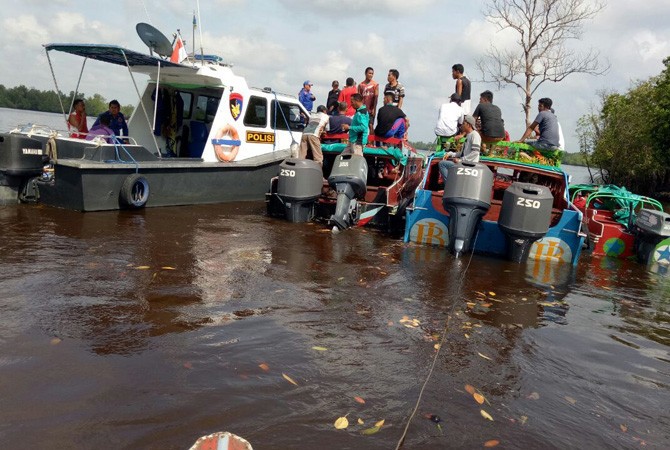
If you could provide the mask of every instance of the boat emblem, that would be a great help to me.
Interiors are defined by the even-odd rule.
[[[436,219],[430,218],[426,218],[418,221],[413,225],[410,231],[410,240],[422,244],[430,245],[447,246],[449,242],[448,230],[446,225],[442,222]]]
[[[241,94],[237,93],[231,93],[229,97],[229,105],[231,114],[234,120],[237,120],[241,114],[243,106],[243,98]]]
[[[663,265],[670,265],[670,239],[666,239],[659,243],[656,247],[653,256],[652,262],[657,263]]]
[[[622,239],[614,237],[616,238],[611,238],[606,241],[603,245],[603,250],[607,256],[611,256],[616,257],[620,256],[626,249],[626,244]]]
[[[544,260],[567,262],[571,262],[572,258],[572,251],[568,244],[559,238],[551,237],[543,237],[541,240],[534,242],[529,253],[529,259]]]

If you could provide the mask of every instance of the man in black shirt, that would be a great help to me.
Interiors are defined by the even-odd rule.
[[[408,125],[406,116],[402,110],[393,104],[394,98],[394,94],[391,92],[385,92],[384,97],[384,106],[380,108],[377,114],[377,125],[374,130],[375,137],[388,138],[393,137],[402,139]]]
[[[338,115],[338,100],[340,92],[339,86],[339,82],[335,79],[332,83],[332,88],[328,94],[326,106],[327,110],[327,114],[332,115]]]
[[[481,134],[482,142],[486,143],[497,142],[505,139],[505,134],[504,123],[501,116],[501,111],[499,107],[492,104],[493,95],[491,91],[486,90],[480,94],[480,102],[476,108],[472,115],[476,119],[480,118],[481,124]]]

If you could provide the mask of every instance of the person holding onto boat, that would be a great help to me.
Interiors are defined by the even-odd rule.
[[[344,124],[342,126],[344,130],[349,132],[349,143],[342,153],[345,154],[350,154],[352,153],[361,156],[363,155],[363,147],[367,144],[369,132],[369,117],[367,109],[363,103],[363,99],[361,95],[357,93],[352,95],[351,100],[352,104],[356,111],[352,119],[351,125]]]
[[[470,114],[471,110],[471,82],[464,74],[464,66],[461,64],[456,64],[452,66],[452,78],[456,80],[455,91],[461,98],[461,105],[463,108],[465,114]]]
[[[338,114],[338,101],[339,95],[341,91],[339,88],[339,81],[335,80],[332,83],[332,89],[329,91],[326,104],[327,112],[330,115],[334,115]]]
[[[460,95],[453,93],[450,98],[450,102],[442,104],[439,111],[437,123],[434,130],[435,133],[438,138],[446,138],[453,137],[458,134],[464,118],[464,112],[461,103]]]
[[[310,153],[311,151],[312,159],[319,164],[323,164],[323,154],[321,148],[321,144],[320,137],[324,132],[329,120],[329,117],[326,113],[327,110],[325,105],[318,105],[316,113],[311,115],[308,123],[304,129],[301,140],[299,156],[300,159],[306,159],[309,151]]]
[[[465,115],[463,120],[462,129],[466,136],[465,142],[461,151],[457,153],[455,152],[445,152],[443,160],[439,162],[438,167],[446,186],[446,181],[449,169],[457,164],[462,159],[469,162],[478,162],[480,157],[481,137],[475,128],[476,122],[473,116],[469,115]]]
[[[74,100],[73,105],[73,109],[68,118],[68,130],[72,130],[70,137],[74,138],[85,139],[87,134],[89,131],[87,124],[86,109],[84,100],[79,98]]]
[[[384,90],[384,94],[390,91],[393,95],[393,105],[402,108],[403,101],[405,96],[405,90],[403,85],[398,82],[399,76],[399,71],[395,69],[390,69],[387,78],[388,83],[386,85]]]
[[[314,102],[316,99],[315,95],[311,92],[311,88],[314,84],[307,80],[303,82],[303,87],[299,93],[299,100],[302,105],[306,108],[308,112],[312,112]]]
[[[114,132],[109,134],[117,137],[129,135],[127,123],[125,118],[122,112],[120,112],[120,103],[116,100],[111,100],[108,105],[109,109],[98,116],[92,127],[102,124],[102,118],[105,117],[108,119],[108,127]]]
[[[97,137],[101,137],[108,143],[114,143],[113,136],[115,136],[115,132],[110,127],[110,120],[109,116],[102,114],[98,119],[94,125],[91,128],[87,136],[86,135],[86,140],[92,140]]]
[[[370,126],[370,132],[372,134],[379,93],[379,84],[373,80],[374,70],[372,67],[367,67],[365,71],[365,78],[358,86],[358,93],[362,95],[364,103],[370,116],[369,124]]]
[[[386,92],[384,95],[384,105],[379,109],[377,117],[377,125],[374,130],[374,135],[378,137],[387,138],[394,138],[403,139],[407,128],[407,119],[405,113],[398,107],[393,104],[394,96],[392,92]]]
[[[500,108],[492,103],[493,95],[492,91],[486,90],[480,94],[480,101],[472,115],[476,120],[480,118],[481,124],[481,137],[483,143],[489,143],[501,141],[505,139],[505,130]]]
[[[338,100],[340,102],[345,102],[348,106],[345,114],[350,117],[353,117],[356,111],[352,104],[351,99],[353,94],[357,93],[357,88],[354,80],[351,76],[346,79],[346,84],[345,88],[341,90]]]
[[[538,102],[538,114],[534,120],[527,128],[523,135],[517,142],[523,142],[539,150],[555,150],[559,148],[560,142],[557,117],[550,111],[553,103],[550,98],[541,98]],[[540,135],[538,139],[527,139],[535,130],[538,127]]]

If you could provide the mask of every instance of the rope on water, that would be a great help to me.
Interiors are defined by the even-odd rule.
[[[408,432],[409,427],[418,409],[422,399],[423,394],[433,373],[435,367],[441,351],[446,341],[447,332],[449,328],[450,321],[453,316],[457,304],[457,300],[461,297],[464,279],[473,257],[473,252],[471,252],[466,266],[461,275],[459,282],[456,299],[449,310],[439,347],[436,352],[426,378],[419,393],[415,406],[408,420],[401,436],[395,449],[397,450],[401,449]],[[475,247],[479,230],[477,230],[471,249]]]

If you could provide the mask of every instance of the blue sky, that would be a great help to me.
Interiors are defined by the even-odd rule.
[[[492,42],[505,43],[509,39],[485,21],[482,11],[486,1],[391,0],[385,1],[279,0],[273,1],[236,0],[202,0],[200,6],[200,19],[195,41],[199,47],[201,31],[205,53],[216,53],[233,64],[235,72],[246,77],[251,86],[269,86],[278,91],[297,95],[303,80],[313,81],[318,104],[324,103],[332,80],[337,79],[342,85],[349,75],[359,83],[367,66],[375,68],[377,81],[384,83],[389,68],[398,69],[407,94],[403,108],[411,120],[410,140],[432,141],[438,108],[454,90],[450,67],[455,63],[462,63],[473,82],[473,98],[486,89],[492,90],[513,139],[519,138],[523,132],[524,122],[519,93],[510,86],[499,91],[495,85],[476,82],[483,77],[475,69],[475,61]],[[55,0],[23,0],[21,9],[8,0],[0,0],[0,28],[5,32],[0,45],[3,57],[0,61],[0,84],[10,87],[22,84],[40,89],[53,89],[53,83],[42,44],[56,42],[116,44],[143,52],[145,47],[134,31],[136,22],[149,22],[169,37],[179,28],[191,51],[191,23],[196,1],[172,0],[123,0],[114,2]],[[649,0],[642,2],[610,0],[605,9],[587,26],[581,40],[573,43],[576,48],[596,48],[612,64],[608,74],[600,77],[574,75],[557,84],[545,84],[535,97],[551,97],[564,130],[568,151],[578,151],[574,130],[577,119],[598,102],[596,91],[604,89],[624,91],[636,80],[645,79],[662,71],[662,59],[670,55],[670,2],[666,0]],[[125,70],[89,61],[82,79],[82,90],[88,95],[99,93],[108,99],[117,98],[124,104],[136,104],[136,96]],[[75,88],[82,60],[55,53],[53,58],[60,89],[67,92]]]

